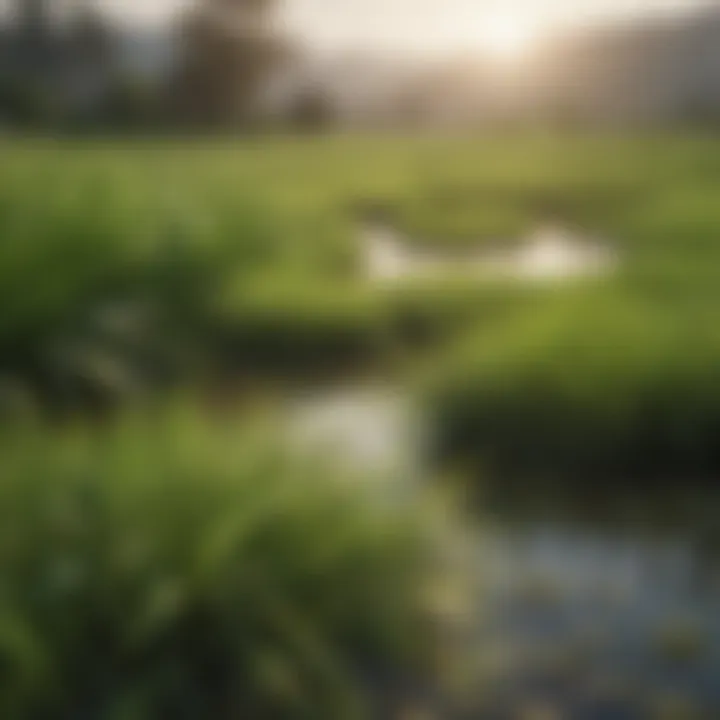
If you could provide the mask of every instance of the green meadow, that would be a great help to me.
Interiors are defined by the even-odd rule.
[[[438,571],[421,512],[412,506],[392,513],[356,483],[339,483],[325,467],[284,461],[268,436],[255,437],[243,393],[231,398],[233,433],[213,413],[208,398],[240,385],[255,388],[293,386],[340,377],[403,378],[417,393],[433,429],[430,453],[437,468],[462,468],[465,477],[566,477],[575,482],[680,482],[689,477],[713,480],[720,469],[720,141],[710,136],[437,136],[256,137],[235,141],[113,141],[3,140],[0,146],[0,480],[1,510],[0,657],[3,718],[86,716],[107,718],[380,717],[372,699],[395,678],[425,683],[439,648],[414,642],[427,616],[422,602]],[[547,284],[451,278],[376,284],[365,275],[357,225],[372,210],[425,248],[511,245],[550,219],[604,237],[619,258],[618,271],[607,277]],[[194,396],[193,410],[175,403],[185,393]]]
[[[195,377],[211,361],[232,369],[249,364],[284,373],[327,365],[381,363],[404,353],[409,342],[440,339],[526,305],[534,312],[554,291],[455,281],[379,289],[368,284],[363,274],[356,226],[363,209],[376,207],[420,244],[510,243],[549,217],[606,237],[621,255],[622,270],[596,297],[600,309],[606,297],[630,296],[657,308],[657,323],[663,324],[665,299],[693,319],[711,314],[718,215],[716,181],[720,173],[720,153],[713,139],[666,137],[487,138],[338,136],[314,138],[261,138],[239,142],[5,142],[0,180],[0,232],[4,240],[0,264],[3,316],[0,328],[3,374],[45,397],[71,395],[82,381],[110,391],[136,374],[167,378],[187,364]]]

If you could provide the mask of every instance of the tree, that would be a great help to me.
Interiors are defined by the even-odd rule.
[[[222,127],[246,123],[252,120],[257,110],[260,93],[281,56],[281,44],[270,28],[273,0],[203,0],[185,17],[180,30],[180,61],[172,91],[174,108],[181,120],[195,125]]]
[[[160,126],[162,119],[162,111],[161,104],[154,86],[141,76],[127,72],[114,74],[106,95],[103,110],[103,117],[105,124],[116,130],[134,131],[156,129]]]
[[[116,39],[110,26],[96,8],[96,0],[77,0],[69,35],[66,39],[64,45],[62,70],[59,74],[60,91],[64,101],[66,119],[83,124],[88,122],[92,124],[99,122],[106,113],[110,93],[116,73]]]
[[[332,124],[335,119],[335,110],[329,97],[318,88],[307,88],[299,94],[290,110],[290,123],[297,129],[311,132],[323,130]]]
[[[8,122],[26,126],[67,127],[96,122],[101,116],[115,62],[115,37],[110,27],[96,8],[97,0],[74,0],[67,8],[73,11],[68,16],[69,22],[63,33],[56,27],[50,14],[51,0],[16,0],[14,19],[0,38],[3,42],[0,48],[0,112]]]
[[[52,91],[51,69],[56,66],[56,55],[53,41],[47,0],[15,0],[13,21],[8,23],[2,34],[0,52],[0,113],[5,121],[12,124],[37,125],[44,124],[56,116],[56,103]]]

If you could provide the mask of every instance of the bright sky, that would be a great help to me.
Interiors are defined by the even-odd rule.
[[[530,42],[546,33],[564,26],[589,22],[618,14],[622,16],[669,12],[690,8],[699,4],[701,0],[284,0],[286,20],[290,26],[324,46],[335,47],[365,45],[388,47],[399,45],[404,49],[421,51],[472,50],[489,43],[499,49],[503,43],[519,45]]]
[[[478,50],[484,48],[499,53],[517,52],[531,45],[544,34],[564,26],[587,22],[615,15],[626,16],[688,9],[710,0],[277,0],[280,7],[280,16],[286,28],[320,48],[329,50],[371,48],[387,50],[393,48],[418,53]],[[96,0],[116,15],[145,22],[161,20],[188,0]]]

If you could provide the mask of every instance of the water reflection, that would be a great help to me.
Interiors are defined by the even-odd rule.
[[[327,454],[340,463],[361,469],[370,474],[379,473],[385,475],[393,471],[402,470],[404,475],[415,466],[417,459],[417,430],[411,401],[406,394],[385,385],[353,386],[340,385],[296,393],[289,398],[285,409],[292,441],[307,451]]]
[[[707,485],[636,486],[628,482],[598,485],[504,479],[471,484],[479,488],[472,569],[480,590],[463,644],[471,664],[471,717],[517,720],[568,718],[572,720],[638,720],[670,718],[720,717],[720,542],[720,492]],[[293,396],[287,405],[293,440],[312,452],[327,452],[344,465],[374,473],[383,480],[403,478],[403,498],[421,478],[431,478],[434,471],[423,464],[423,425],[407,395],[384,386],[334,388]]]
[[[359,237],[364,259],[366,275],[371,282],[396,282],[416,278],[467,276],[480,280],[553,281],[582,277],[602,276],[612,273],[619,264],[618,256],[606,243],[558,225],[538,227],[526,237],[513,241],[499,243],[494,248],[486,242],[481,242],[462,251],[425,247],[388,225],[380,223],[368,223],[360,226]]]
[[[479,533],[477,567],[484,576],[490,611],[479,631],[477,645],[482,663],[500,646],[514,658],[489,684],[485,698],[487,713],[498,713],[516,702],[513,698],[526,698],[555,707],[560,717],[593,718],[717,717],[720,712],[720,565],[716,552],[716,523],[705,524],[707,506],[717,506],[718,494],[706,487],[654,488],[642,492],[646,511],[634,520],[628,508],[637,507],[637,492],[607,485],[604,491],[614,499],[590,512],[582,483],[558,485],[504,482],[487,489],[485,529]],[[688,495],[696,499],[695,507],[704,511],[694,518],[688,511]]]

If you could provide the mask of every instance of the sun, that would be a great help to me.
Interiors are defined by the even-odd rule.
[[[513,60],[521,58],[531,51],[536,40],[536,28],[530,22],[519,15],[503,14],[497,14],[486,19],[481,26],[480,35],[480,41],[485,51],[494,58],[502,60]]]

